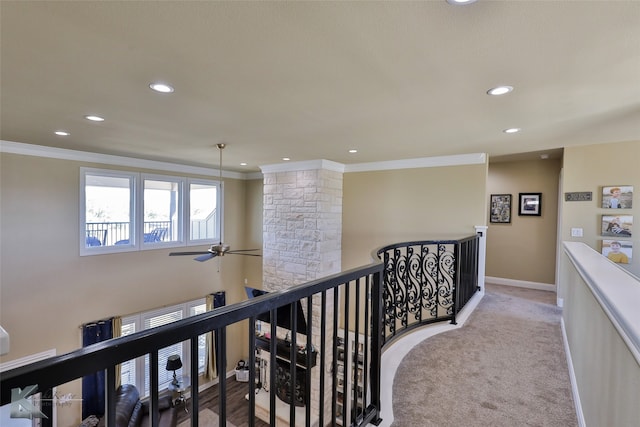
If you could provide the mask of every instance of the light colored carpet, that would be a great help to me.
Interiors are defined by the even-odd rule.
[[[577,422],[560,326],[561,309],[555,306],[555,293],[494,285],[487,285],[485,296],[463,327],[427,339],[412,349],[403,360],[397,370],[393,386],[394,427],[422,426],[455,427],[481,426],[504,427],[524,426],[571,427],[577,426]]]
[[[213,411],[206,408],[199,411],[199,415],[198,422],[198,427],[219,427],[219,419],[218,414]],[[191,420],[189,419],[179,424],[178,427],[191,427]],[[237,427],[228,421],[226,423],[226,427]]]

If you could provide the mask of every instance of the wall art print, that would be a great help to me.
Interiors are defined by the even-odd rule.
[[[511,216],[512,194],[492,194],[490,197],[490,223],[511,223]]]
[[[631,263],[632,255],[632,247],[633,245],[631,241],[615,240],[602,240],[602,254],[613,262],[621,264],[627,264]]]
[[[542,193],[519,193],[519,209],[518,214],[521,216],[541,216],[542,200]]]
[[[609,237],[632,237],[633,219],[633,215],[602,215],[601,228],[602,226],[602,235]]]
[[[632,209],[633,190],[633,186],[623,185],[618,185],[616,186],[604,186],[602,189],[602,208],[611,209]]]

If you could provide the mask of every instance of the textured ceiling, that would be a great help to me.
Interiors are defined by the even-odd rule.
[[[550,150],[567,146],[640,140],[640,1],[480,1],[466,6],[451,6],[443,0],[416,2],[281,2],[5,1],[1,1],[1,95],[0,138],[4,140],[195,165],[217,165],[216,143],[228,143],[224,156],[225,169],[256,172],[260,165],[280,163],[285,155],[295,161],[326,159],[346,164],[482,152],[492,157]],[[147,84],[158,79],[174,85],[174,94],[153,93]],[[484,92],[501,83],[516,87],[507,96],[491,97]],[[86,114],[99,114],[107,119],[98,125],[82,118]],[[511,127],[523,128],[521,133],[507,135],[501,130]],[[59,138],[52,133],[60,128],[72,133]]]

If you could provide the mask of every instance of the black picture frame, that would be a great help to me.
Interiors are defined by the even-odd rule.
[[[490,199],[490,223],[511,223],[511,218],[512,194],[491,194]]]
[[[519,208],[518,212],[519,216],[541,216],[542,208],[542,193],[519,193]]]

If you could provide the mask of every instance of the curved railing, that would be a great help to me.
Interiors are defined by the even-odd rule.
[[[403,242],[379,248],[374,254],[384,263],[383,280],[383,345],[388,344],[398,337],[417,327],[435,322],[448,321],[455,324],[457,314],[478,289],[478,264],[479,236],[475,235],[458,240],[435,240]]]
[[[297,374],[298,360],[305,360],[304,366],[313,366],[312,355],[319,355],[313,381],[318,385],[316,393],[304,393],[304,413],[298,421],[310,426],[315,415],[318,425],[361,426],[380,423],[381,353],[383,346],[402,334],[420,325],[447,320],[455,323],[456,314],[477,290],[479,237],[473,236],[464,239],[399,243],[379,249],[375,254],[382,261],[248,300],[162,326],[106,341],[26,366],[3,372],[0,381],[0,405],[17,404],[37,389],[46,394],[54,387],[98,371],[105,371],[107,427],[115,426],[116,365],[143,355],[150,356],[151,424],[156,426],[159,418],[158,371],[160,350],[179,341],[191,346],[191,387],[198,390],[199,376],[197,364],[199,336],[210,331],[216,332],[217,372],[227,372],[227,327],[247,319],[249,366],[255,366],[257,333],[254,322],[265,312],[277,319],[282,307],[294,315],[298,302],[307,306],[307,331],[306,341],[297,342],[297,323],[292,321],[290,342],[285,339],[285,351],[289,352],[289,396],[295,396],[296,375],[304,375],[304,384],[312,384],[312,368]],[[246,389],[248,400],[244,401],[249,426],[256,425],[256,373],[251,369]],[[222,426],[227,420],[226,376],[222,374],[219,378],[217,410]],[[270,339],[269,344],[269,371],[266,375],[270,384],[276,384],[276,357],[279,339]],[[191,425],[198,425],[199,393],[192,393],[190,400]],[[268,405],[269,425],[276,425],[276,393],[270,393]],[[288,410],[290,423],[296,425],[296,407],[291,399]],[[269,337],[277,337],[276,322],[272,322]]]

